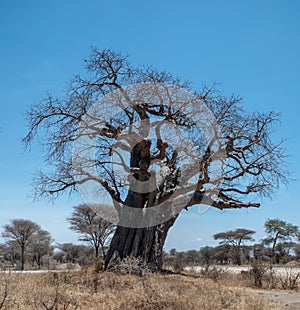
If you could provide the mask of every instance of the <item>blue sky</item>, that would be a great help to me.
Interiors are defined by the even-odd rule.
[[[299,200],[298,195],[300,187],[299,139],[300,37],[300,1],[249,1],[232,0],[192,1],[112,1],[54,1],[12,1],[0,1],[0,96],[1,102],[0,131],[0,227],[11,219],[22,217],[32,219],[51,232],[57,242],[75,242],[77,236],[69,230],[65,218],[71,214],[72,206],[81,202],[80,197],[64,198],[52,204],[45,201],[32,202],[30,195],[32,190],[31,183],[35,170],[44,166],[41,150],[38,145],[33,145],[31,152],[24,152],[20,141],[26,132],[24,113],[29,106],[36,102],[48,92],[59,94],[64,85],[74,74],[82,72],[82,60],[88,56],[90,47],[111,48],[128,53],[135,64],[149,64],[193,81],[195,87],[216,81],[227,94],[238,93],[244,98],[244,106],[250,110],[268,111],[273,109],[282,113],[275,138],[283,137],[287,139],[285,146],[289,155],[287,162],[295,182],[279,190],[272,200],[264,199],[260,209],[253,209],[221,212],[211,208],[200,216],[197,207],[183,213],[171,230],[166,243],[166,249],[174,247],[185,250],[215,243],[211,235],[217,232],[242,227],[257,230],[256,240],[264,237],[263,225],[267,218],[277,217],[300,226]]]

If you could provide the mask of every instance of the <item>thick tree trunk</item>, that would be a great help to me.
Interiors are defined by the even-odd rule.
[[[126,257],[142,258],[147,265],[152,269],[158,271],[162,270],[162,263],[163,247],[169,230],[176,220],[177,216],[175,216],[163,223],[155,226],[138,228],[132,227],[130,221],[135,221],[135,218],[130,219],[126,213],[127,221],[130,227],[118,226],[110,244],[105,260],[106,269],[109,266],[110,262],[116,258],[120,258],[121,260]],[[153,197],[156,195],[146,195],[142,193],[139,194],[129,191],[124,208],[128,206],[136,208],[153,207],[153,201],[148,197]],[[122,211],[119,215],[122,216]]]
[[[157,271],[162,270],[162,262],[163,248],[169,229],[174,223],[178,215],[176,215],[165,222],[161,221],[163,223],[150,227],[134,228],[137,226],[131,224],[137,221],[128,211],[123,213],[120,209],[119,214],[122,223],[126,223],[129,225],[118,226],[110,244],[105,260],[105,266],[107,269],[115,258],[120,258],[121,260],[126,257],[142,258],[149,267]],[[155,182],[155,173],[148,171],[150,160],[150,148],[151,144],[147,139],[135,145],[131,154],[131,160],[130,165],[133,173],[129,176],[130,184],[135,184],[135,180],[142,182],[148,181]],[[154,207],[157,200],[157,189],[153,190],[156,186],[154,182],[154,187],[148,188],[146,194],[144,190],[139,191],[136,185],[130,186],[128,194],[123,208],[129,207],[136,208],[145,208]],[[138,219],[143,222],[143,217]],[[162,219],[162,214],[158,214]],[[139,184],[143,187],[143,183]],[[124,219],[126,216],[126,222]]]
[[[109,265],[109,264],[113,258],[118,257],[122,259],[129,256],[132,257],[141,257],[148,266],[155,270],[160,271],[162,268],[162,260],[163,248],[169,228],[174,224],[176,218],[172,218],[166,222],[157,226],[142,228],[135,228],[118,226],[110,245],[105,261],[106,265],[106,269]]]

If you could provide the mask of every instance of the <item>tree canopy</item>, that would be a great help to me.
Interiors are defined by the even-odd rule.
[[[19,247],[21,251],[21,269],[24,270],[25,260],[25,251],[32,236],[35,233],[40,229],[40,226],[30,220],[24,219],[14,219],[13,221],[12,219],[10,224],[4,225],[4,230],[2,234],[2,237],[9,240],[15,241]]]
[[[248,229],[239,228],[233,231],[221,232],[214,235],[214,239],[217,240],[221,240],[219,244],[228,244],[232,246],[234,250],[234,257],[236,261],[237,265],[241,263],[241,247],[245,242],[254,240],[252,236],[255,232],[255,231]]]
[[[272,246],[272,250],[273,262],[275,262],[275,250],[277,246],[280,252],[281,251],[286,247],[290,247],[292,246],[288,243],[291,242],[293,237],[297,237],[299,233],[299,229],[298,226],[288,223],[285,221],[278,219],[268,219],[265,223],[264,228],[265,226],[265,231],[268,235],[262,240],[263,244],[271,245]]]
[[[101,254],[105,257],[106,252],[105,247],[108,246],[111,236],[115,229],[114,225],[106,221],[96,212],[89,206],[85,204],[81,205],[75,206],[73,208],[74,210],[68,220],[71,224],[70,229],[80,234],[79,240],[87,242],[91,244],[95,252],[95,256],[97,257]]]
[[[36,183],[36,195],[56,195],[68,189],[76,189],[76,183],[73,178],[71,151],[74,142],[82,129],[82,119],[92,105],[106,94],[115,90],[125,90],[127,85],[135,83],[162,83],[178,86],[197,95],[213,114],[222,132],[223,146],[226,151],[226,176],[213,205],[219,209],[249,206],[257,206],[256,202],[248,204],[241,202],[241,196],[253,193],[269,194],[278,186],[280,181],[287,181],[282,162],[284,154],[280,143],[273,143],[270,138],[270,131],[273,125],[278,119],[278,114],[273,112],[262,113],[258,112],[250,113],[245,111],[241,106],[242,97],[235,95],[227,97],[214,86],[210,87],[203,86],[201,90],[195,91],[189,82],[183,81],[167,72],[155,70],[151,67],[135,67],[128,61],[128,56],[112,50],[99,50],[94,48],[89,58],[85,60],[86,76],[77,75],[70,81],[69,85],[61,99],[50,94],[40,102],[34,105],[27,113],[29,132],[23,140],[27,146],[39,132],[40,141],[45,148],[46,160],[54,169],[52,175],[42,173],[37,176]],[[111,147],[114,143],[119,142],[118,147],[122,148],[119,135],[122,130],[133,124],[135,120],[147,120],[160,117],[164,120],[174,123],[186,130],[197,126],[189,122],[190,114],[173,110],[169,102],[165,100],[159,104],[155,102],[141,102],[125,109],[119,114],[105,122],[101,119],[95,120],[94,134],[100,137],[99,142],[99,159],[96,164],[99,169],[99,181],[112,197],[120,202],[120,178],[112,169]],[[213,161],[211,153],[206,156],[199,156],[200,166],[199,190],[205,191],[205,184],[209,184],[207,176]],[[166,152],[162,159],[171,158],[175,150],[165,148]],[[203,139],[199,139],[199,153],[204,155],[208,145],[200,145]],[[154,152],[159,152],[167,145],[158,144]],[[116,102],[111,102],[111,110]]]

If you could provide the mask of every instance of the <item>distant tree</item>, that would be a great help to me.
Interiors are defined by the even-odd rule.
[[[13,266],[18,262],[20,261],[20,250],[18,244],[15,240],[10,240],[2,244],[1,251],[1,255],[2,259],[6,262],[8,262]]]
[[[221,265],[229,263],[230,259],[230,254],[232,246],[228,244],[221,244],[221,245],[214,247],[214,258],[216,261],[217,262],[221,264]]]
[[[297,236],[297,241],[299,242],[295,243],[295,244],[293,248],[293,250],[295,254],[295,257],[298,261],[300,258],[300,242],[299,244],[300,238],[300,232]]]
[[[255,231],[247,229],[242,229],[241,228],[231,231],[230,231],[218,233],[213,236],[215,240],[221,240],[219,244],[228,244],[232,246],[233,252],[233,257],[236,263],[239,265],[241,264],[241,247],[245,242],[249,241],[253,241],[252,235],[256,232]]]
[[[175,248],[173,248],[169,250],[169,252],[164,251],[163,254],[163,263],[165,267],[165,268],[169,268],[169,267],[174,265],[175,259],[176,259],[177,251]]]
[[[176,254],[173,260],[172,259],[172,264],[173,270],[177,273],[181,272],[183,269],[185,262],[185,257],[184,252],[176,252]]]
[[[297,242],[294,246],[293,250],[295,254],[297,260],[300,260],[300,244],[298,243]]]
[[[183,258],[184,256],[184,264],[187,265],[196,265],[200,263],[200,259],[199,252],[195,250],[189,250],[185,252]]]
[[[40,226],[30,220],[24,219],[13,219],[15,220],[11,220],[11,223],[4,226],[4,230],[2,234],[2,237],[11,241],[14,240],[19,247],[20,248],[21,256],[21,270],[24,270],[25,260],[25,253],[30,239],[33,234],[37,232],[40,228]]]
[[[214,259],[215,252],[213,247],[207,246],[205,246],[200,249],[199,253],[202,264],[203,264],[206,266],[207,270],[209,266],[213,263]]]
[[[27,253],[31,255],[33,261],[39,266],[40,268],[43,263],[42,258],[47,255],[52,255],[54,247],[52,245],[53,240],[49,232],[41,229],[39,230],[33,234],[29,240]]]
[[[59,264],[61,264],[65,262],[65,254],[62,250],[58,249],[59,250],[55,250],[53,255],[53,259]]]
[[[176,248],[172,248],[171,250],[170,248],[169,254],[172,256],[176,255],[177,251]]]
[[[0,268],[1,270],[1,266],[5,261],[5,252],[6,248],[5,244],[0,244],[0,265],[1,263]]]
[[[62,243],[64,244],[60,244],[56,247],[60,250],[59,251],[55,253],[54,258],[60,262],[61,263],[77,263],[81,265],[87,265],[90,261],[93,252],[93,248],[83,245],[78,245],[70,243]]]
[[[261,243],[257,243],[252,246],[253,250],[253,255],[255,260],[260,261],[265,261],[270,259],[271,257],[272,259],[271,248],[265,246],[265,245]]]
[[[264,228],[265,226],[265,232],[267,233],[267,237],[262,240],[262,243],[266,245],[271,245],[272,249],[272,253],[273,263],[279,262],[277,258],[277,262],[276,260],[276,247],[278,243],[292,241],[293,237],[297,237],[299,233],[299,229],[298,226],[290,224],[285,221],[278,219],[268,219],[265,223]]]
[[[95,253],[95,257],[99,257],[100,251],[105,259],[106,252],[105,248],[108,244],[110,240],[111,236],[115,229],[115,225],[112,224],[106,221],[96,212],[92,208],[85,204],[73,207],[74,210],[71,216],[68,220],[71,224],[70,229],[80,234],[79,240],[90,243],[93,248]]]
[[[242,247],[241,245],[242,261],[245,261],[246,263],[250,263],[251,255],[252,252],[253,254],[253,246],[251,245],[243,245]]]
[[[292,259],[291,251],[295,248],[296,243],[291,241],[284,241],[286,242],[281,242],[276,245],[276,251],[278,252],[279,260],[282,263],[286,263],[290,260]]]
[[[0,243],[0,258],[4,257],[3,256],[5,245]]]

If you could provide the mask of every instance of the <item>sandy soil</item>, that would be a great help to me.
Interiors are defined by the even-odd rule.
[[[251,289],[247,289],[246,288],[245,293],[265,299],[269,302],[270,302],[270,306],[274,309],[278,309],[299,310],[300,308],[300,293],[298,292],[286,292],[274,290],[270,291],[262,290]]]
[[[270,309],[277,309],[300,310],[300,292],[293,291],[265,290],[254,289],[246,288],[244,292],[247,294],[260,297],[270,302]],[[300,273],[300,268],[296,267],[289,267],[287,266],[283,267],[279,267],[275,266],[273,269],[275,273],[279,276],[284,276],[288,274],[293,275]],[[239,274],[242,271],[249,271],[251,267],[249,266],[215,266],[227,272]],[[192,267],[188,267],[184,269],[188,270],[192,270],[196,272],[199,272],[204,268],[200,266],[194,266]],[[300,283],[300,278],[298,280]]]
[[[216,267],[226,272],[235,273],[241,273],[241,271],[250,271],[251,267],[249,266],[234,266],[218,265],[214,267]],[[273,269],[277,275],[281,275],[283,276],[289,274],[295,274],[300,273],[300,268],[294,267],[280,267],[274,266]],[[198,266],[193,266],[191,267],[186,267],[185,270],[199,272],[204,269],[204,267]]]

